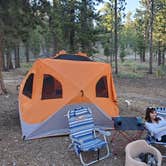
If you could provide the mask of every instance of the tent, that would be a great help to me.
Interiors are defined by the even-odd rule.
[[[92,61],[88,56],[82,55],[77,55],[61,54],[52,58],[38,59],[33,65],[21,83],[19,93],[19,111],[23,138],[27,140],[32,139],[51,136],[62,135],[68,134],[69,130],[68,129],[67,114],[68,110],[80,106],[86,106],[90,107],[92,111],[94,116],[95,124],[101,127],[108,128],[111,117],[115,117],[119,115],[119,110],[118,110],[116,94],[112,76],[111,71],[110,65],[105,63],[97,62]]]

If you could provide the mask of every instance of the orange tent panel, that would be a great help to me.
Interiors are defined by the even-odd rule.
[[[19,98],[19,109],[23,135],[29,139],[48,136],[51,135],[59,135],[66,131],[66,125],[64,128],[62,121],[64,120],[64,124],[68,123],[64,117],[67,112],[66,107],[79,104],[95,105],[94,106],[101,114],[108,119],[112,117],[118,116],[119,114],[115,89],[111,72],[111,68],[109,64],[103,63],[84,60],[78,60],[58,59],[56,55],[55,59],[51,58],[41,59],[37,60],[27,74],[22,82],[20,87]],[[71,55],[72,58],[76,56],[78,57],[80,55]],[[58,123],[58,118],[62,120]],[[85,55],[81,58],[87,57]],[[55,125],[53,128],[53,124]]]

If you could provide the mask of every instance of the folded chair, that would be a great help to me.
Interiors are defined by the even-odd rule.
[[[72,110],[68,111],[68,119],[69,125],[70,135],[69,135],[72,142],[70,146],[70,147],[74,147],[73,148],[78,156],[79,156],[81,163],[85,166],[87,166],[105,158],[109,157],[110,153],[108,143],[105,137],[110,135],[110,132],[95,128],[95,127],[91,110],[87,107],[79,107]],[[97,158],[88,162],[87,163],[87,159],[85,162],[85,156],[83,156],[89,151],[96,151],[97,153]],[[100,157],[100,149],[104,149],[106,150],[105,154]]]
[[[125,161],[125,166],[149,166],[144,162],[140,161],[138,157],[141,153],[149,153],[153,154],[157,161],[157,166],[161,166],[162,159],[161,154],[156,148],[150,145],[149,146],[145,140],[138,140],[131,142],[129,144],[128,143],[125,149],[126,154]]]

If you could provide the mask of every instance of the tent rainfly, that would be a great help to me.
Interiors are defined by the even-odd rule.
[[[33,65],[23,80],[20,86],[19,97],[19,110],[22,132],[23,137],[25,140],[59,135],[64,135],[69,133],[67,119],[66,115],[69,109],[72,109],[79,106],[87,106],[91,108],[94,118],[95,124],[101,127],[108,128],[111,117],[115,117],[119,115],[119,110],[118,110],[116,94],[111,71],[110,64],[92,61],[90,58],[84,55],[77,55],[61,54],[52,58],[38,59]]]

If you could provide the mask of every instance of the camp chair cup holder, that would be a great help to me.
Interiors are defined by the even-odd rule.
[[[118,126],[122,125],[122,121],[121,117],[118,117],[117,120],[117,125],[120,125]]]
[[[115,127],[120,127],[122,124],[122,118],[120,117],[116,117],[115,124],[114,122]]]

